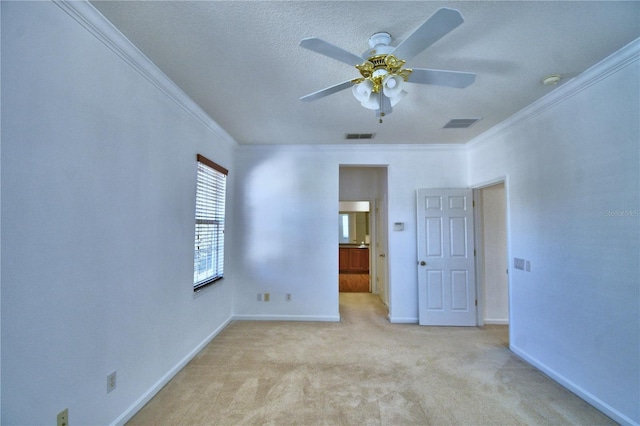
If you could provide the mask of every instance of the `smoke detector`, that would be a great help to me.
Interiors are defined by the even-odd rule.
[[[541,80],[543,84],[548,86],[553,85],[555,85],[560,82],[560,81],[562,77],[560,74],[552,74],[545,77]]]

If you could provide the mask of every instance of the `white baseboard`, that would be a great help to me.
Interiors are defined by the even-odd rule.
[[[509,320],[507,319],[484,319],[484,321],[483,321],[485,325],[507,325],[509,324]]]
[[[589,392],[568,379],[535,358],[531,357],[527,353],[512,345],[510,349],[518,356],[535,367],[540,370],[555,381],[575,394],[602,412],[621,425],[640,426],[640,422],[639,424],[624,414],[615,409]]]
[[[295,315],[234,315],[231,320],[256,321],[295,321],[318,322],[340,322],[341,320],[340,316],[317,316]]]
[[[396,317],[388,316],[390,323],[401,324],[418,324],[418,318],[410,317]]]
[[[225,328],[230,324],[233,319],[231,316],[213,332],[208,336],[162,377],[149,389],[131,406],[114,421],[110,425],[123,425],[127,422],[146,404],[179,372],[208,344]]]

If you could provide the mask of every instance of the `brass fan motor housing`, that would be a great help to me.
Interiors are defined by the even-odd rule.
[[[393,55],[380,54],[369,57],[367,61],[360,65],[355,66],[363,77],[352,80],[353,84],[358,84],[367,79],[373,82],[373,92],[378,93],[382,87],[382,80],[388,75],[396,75],[402,77],[405,82],[406,82],[413,69],[402,69],[402,67],[406,61],[398,59]],[[379,70],[383,70],[385,72],[375,73]]]

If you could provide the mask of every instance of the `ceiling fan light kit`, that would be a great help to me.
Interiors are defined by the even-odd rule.
[[[441,70],[403,68],[405,63],[458,26],[464,21],[459,11],[452,9],[442,8],[437,11],[410,35],[396,47],[390,46],[391,36],[388,32],[375,32],[369,39],[370,50],[362,57],[346,51],[323,40],[316,38],[305,38],[300,42],[300,46],[353,66],[360,72],[361,77],[349,80],[299,98],[304,101],[312,101],[345,89],[351,86],[353,95],[365,108],[374,110],[382,123],[382,117],[391,113],[394,106],[407,95],[406,83],[429,84],[459,88],[464,88],[475,82],[475,74],[471,73]]]
[[[412,71],[411,69],[401,69],[406,61],[398,60],[393,54],[377,54],[379,45],[373,45],[372,56],[362,64],[356,66],[362,77],[352,80],[354,84],[352,91],[356,99],[366,108],[376,110],[378,116],[382,117],[391,112],[391,107],[395,106],[407,93],[403,89],[404,85]],[[369,44],[371,45],[379,41],[381,34],[385,36],[382,40],[390,39],[389,33],[378,33],[371,36]],[[388,103],[384,98],[388,98]]]

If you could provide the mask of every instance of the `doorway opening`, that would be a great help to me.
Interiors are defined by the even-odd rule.
[[[339,292],[371,292],[370,273],[370,243],[371,239],[370,220],[370,201],[339,201]]]
[[[360,166],[340,165],[339,170],[339,206],[338,219],[339,272],[339,292],[366,292],[378,295],[384,304],[388,306],[388,295],[386,259],[387,245],[387,166]]]
[[[505,180],[501,180],[474,190],[476,228],[476,246],[477,250],[476,263],[476,268],[478,311],[478,325],[499,328],[506,328],[505,337],[509,335],[508,329],[510,314],[509,293],[507,203]]]

